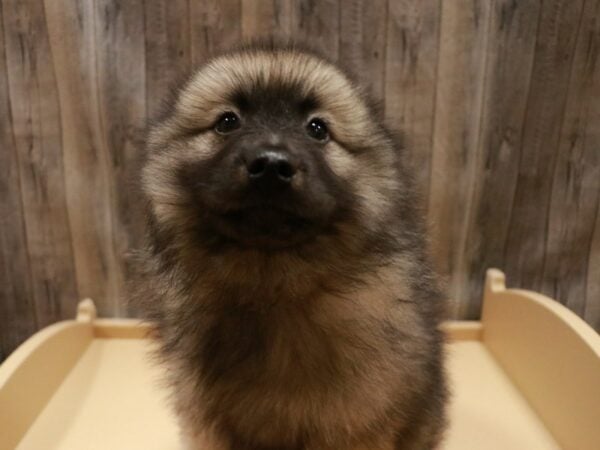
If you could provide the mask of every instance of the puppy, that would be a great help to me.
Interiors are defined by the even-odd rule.
[[[441,333],[438,329],[444,301],[427,261],[424,227],[416,203],[410,174],[403,161],[404,150],[398,146],[359,87],[339,68],[316,55],[290,47],[251,46],[212,58],[180,88],[165,114],[149,131],[141,185],[148,203],[148,243],[140,258],[140,274],[135,286],[138,304],[155,327],[161,360],[165,366],[175,410],[190,448],[208,450],[380,450],[433,449],[440,441],[445,421],[444,406],[446,397]]]

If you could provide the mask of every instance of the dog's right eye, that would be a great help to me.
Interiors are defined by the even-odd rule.
[[[241,127],[241,122],[239,117],[235,113],[231,112],[224,112],[219,118],[214,127],[215,131],[221,134],[227,134],[236,130]]]

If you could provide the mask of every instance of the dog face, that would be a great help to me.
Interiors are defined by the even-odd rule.
[[[200,69],[180,91],[167,117],[151,130],[148,142],[148,157],[143,173],[143,187],[150,200],[155,222],[164,229],[186,230],[201,238],[198,243],[218,242],[240,247],[264,250],[279,250],[300,246],[323,236],[337,236],[346,233],[350,239],[364,232],[375,232],[393,208],[391,202],[402,188],[398,167],[398,155],[384,129],[358,89],[336,67],[313,55],[288,49],[268,50],[259,48],[230,53],[216,58]]]

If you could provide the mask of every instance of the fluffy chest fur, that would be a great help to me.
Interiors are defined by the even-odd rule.
[[[186,411],[195,410],[198,426],[209,426],[215,424],[242,438],[248,436],[275,447],[291,442],[302,442],[306,435],[318,436],[324,443],[333,442],[353,429],[353,436],[378,432],[390,422],[397,426],[408,418],[400,414],[401,407],[415,402],[415,393],[422,391],[423,379],[416,375],[427,369],[429,338],[424,331],[425,326],[414,302],[406,300],[409,288],[400,281],[385,284],[380,274],[358,287],[338,294],[324,293],[289,304],[285,302],[252,302],[241,293],[236,301],[220,298],[221,305],[200,309],[208,300],[196,302],[190,297],[165,312],[166,322],[161,335],[167,360],[172,369],[174,388],[187,394],[178,396],[178,408]]]

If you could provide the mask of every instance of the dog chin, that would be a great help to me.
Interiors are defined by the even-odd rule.
[[[227,240],[241,247],[269,251],[292,249],[312,241],[318,234],[318,227],[314,222],[299,215],[285,211],[272,208],[247,208],[218,214],[213,217],[213,230]]]

